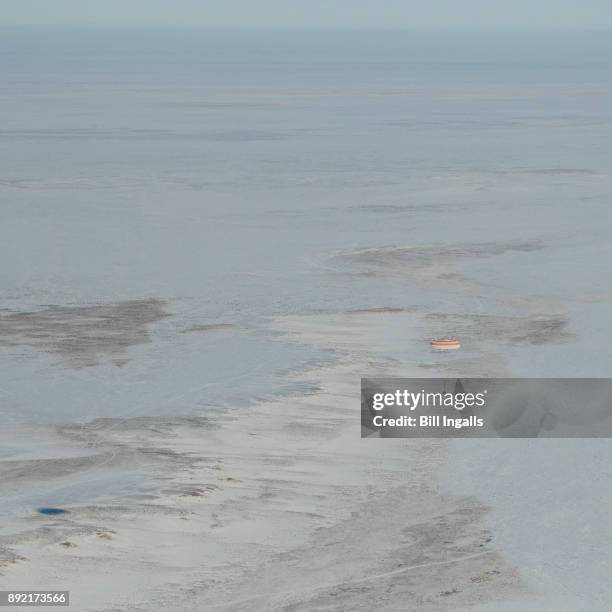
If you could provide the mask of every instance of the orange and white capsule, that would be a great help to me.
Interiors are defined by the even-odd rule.
[[[461,344],[459,340],[455,338],[449,337],[440,338],[431,340],[431,344],[432,348],[445,350],[452,349],[456,349],[460,348]]]

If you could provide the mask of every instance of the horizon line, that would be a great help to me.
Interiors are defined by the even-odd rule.
[[[0,30],[15,29],[96,29],[129,30],[179,30],[202,31],[294,31],[317,32],[321,31],[332,32],[426,32],[572,32],[585,32],[612,33],[612,25],[600,26],[527,26],[523,25],[491,26],[368,26],[314,25],[299,26],[295,25],[201,25],[179,24],[151,24],[129,23],[120,24],[102,23],[98,24],[86,23],[63,24],[51,23],[19,23],[7,24],[0,24]]]

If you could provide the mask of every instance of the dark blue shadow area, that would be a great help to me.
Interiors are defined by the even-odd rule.
[[[37,509],[38,512],[45,515],[61,515],[67,513],[68,511],[64,509],[51,507],[42,507]]]

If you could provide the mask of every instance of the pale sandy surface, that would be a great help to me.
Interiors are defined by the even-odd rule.
[[[364,440],[360,439],[359,378],[363,372],[396,374],[397,364],[380,356],[386,328],[399,317],[404,328],[409,328],[410,312],[364,312],[347,315],[282,318],[275,326],[298,340],[337,350],[336,366],[316,368],[301,376],[319,385],[315,393],[262,402],[248,409],[237,409],[214,419],[107,419],[95,421],[84,428],[63,430],[73,443],[87,440],[90,448],[105,449],[109,458],[131,454],[136,462],[149,458],[160,462],[159,488],[148,495],[99,500],[94,504],[72,507],[65,517],[24,517],[4,529],[0,589],[47,588],[70,589],[74,610],[371,610],[458,610],[494,602],[519,602],[530,595],[515,567],[504,560],[486,523],[487,508],[478,498],[450,495],[439,488],[437,476],[446,459],[446,442],[422,440]]]
[[[324,32],[76,31],[17,29],[0,35],[0,113],[11,121],[0,134],[0,579],[1,587],[70,588],[75,610],[322,609],[481,609],[499,611],[587,612],[610,609],[612,450],[607,444],[496,440],[431,442],[359,439],[359,377],[385,375],[608,377],[612,343],[601,342],[612,313],[610,202],[612,188],[611,37],[604,33],[486,33]],[[427,339],[448,334],[461,338],[462,350],[444,356],[432,354]],[[63,518],[42,517],[35,509],[51,505],[70,509]]]

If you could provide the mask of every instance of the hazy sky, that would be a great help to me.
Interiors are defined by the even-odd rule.
[[[159,26],[163,25],[209,27],[340,27],[467,28],[512,28],[519,27],[542,28],[606,28],[612,26],[612,0],[151,0],[0,0],[0,25],[18,24]]]

